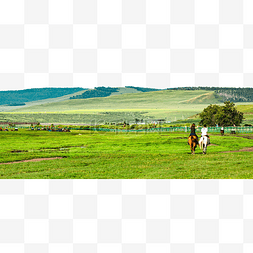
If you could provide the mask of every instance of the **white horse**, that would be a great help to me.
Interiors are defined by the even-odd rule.
[[[208,142],[208,137],[206,136],[202,136],[199,141],[199,145],[200,149],[203,149],[203,154],[206,154]]]

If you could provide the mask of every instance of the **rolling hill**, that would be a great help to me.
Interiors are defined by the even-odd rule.
[[[0,105],[5,105],[12,104],[17,103],[15,104],[30,102],[34,101],[60,97],[71,94],[81,91],[85,91],[84,90],[83,88],[33,88],[35,89],[14,90],[4,91],[0,91]]]
[[[124,87],[118,88],[120,87],[115,88],[107,87],[95,87],[94,89],[90,89],[85,91],[80,95],[75,95],[77,96],[70,97],[70,99],[83,99],[99,97],[108,97],[112,95],[118,95],[126,93],[131,93],[146,92],[157,91],[160,89],[145,88],[141,87],[126,86],[126,87],[122,88]]]
[[[1,111],[4,112],[4,111],[6,112],[21,108],[25,108],[37,105],[39,105],[56,102],[67,100],[69,100],[71,96],[75,95],[79,95],[79,94],[83,93],[83,90],[81,91],[58,97],[50,98],[39,100],[32,101],[23,103],[21,106],[16,103],[15,102],[8,105],[0,105],[0,113]]]
[[[116,88],[104,87],[97,87],[93,89],[73,88],[49,88],[31,89],[11,91],[0,91],[0,111],[11,111],[16,109],[51,103],[72,99],[85,99],[99,97],[105,97],[124,94],[157,91],[158,89],[143,88],[128,86],[130,87],[120,87]]]
[[[208,92],[204,90],[191,90],[187,91],[179,90],[162,90],[147,92],[138,91],[134,93],[123,93],[126,89],[121,89],[122,94],[99,98],[77,99],[69,99],[57,102],[39,104],[27,107],[22,107],[18,109],[14,109],[7,113],[0,114],[0,121],[6,122],[11,120],[15,122],[30,122],[53,123],[84,123],[89,124],[95,121],[105,122],[134,121],[137,119],[142,120],[149,120],[164,119],[167,121],[174,121],[187,118],[202,111],[204,107],[205,107],[211,103],[219,103],[219,100],[214,96],[212,91]],[[188,105],[187,101],[194,101]],[[198,103],[193,102],[198,99]],[[201,101],[197,98],[201,97]]]
[[[181,89],[174,89],[151,91],[147,92],[131,87],[121,87],[116,90],[106,97],[101,97],[81,99],[69,99],[74,94],[56,98],[30,102],[23,106],[18,107],[8,106],[9,112],[0,113],[0,122],[30,122],[53,123],[72,123],[88,124],[92,123],[133,121],[137,120],[150,121],[160,119],[172,122],[180,120],[182,122],[198,121],[197,114],[201,112],[204,108],[211,104],[222,104],[221,100],[215,91],[208,90],[194,89],[185,90]],[[247,114],[247,119],[252,117],[251,111]],[[79,91],[76,95],[82,95],[85,91]],[[245,103],[240,104],[245,105]]]
[[[19,112],[61,112],[72,111],[94,110],[137,109],[170,109],[180,107],[188,107],[184,104],[188,101],[198,100],[198,103],[190,103],[193,105],[191,107],[197,106],[198,107],[203,107],[197,105],[215,103],[220,103],[220,101],[214,96],[212,91],[208,93],[202,90],[190,91],[184,91],[180,90],[176,91],[164,90],[161,91],[145,92],[133,93],[129,93],[100,98],[79,99],[65,100],[60,102],[56,102],[33,106],[28,108],[22,108],[12,111]],[[202,97],[201,101],[198,99],[201,95]]]

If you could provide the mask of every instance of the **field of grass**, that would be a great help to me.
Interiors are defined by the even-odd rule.
[[[19,109],[23,110],[24,109],[29,110],[28,108],[35,106],[41,105],[49,103],[54,103],[62,101],[69,100],[69,98],[73,96],[82,94],[84,92],[83,90],[78,92],[77,92],[63,96],[54,98],[50,98],[41,100],[32,101],[30,102],[26,102],[24,106],[12,106],[0,105],[0,112],[6,112],[15,110]]]
[[[101,98],[79,99],[69,100],[69,95],[53,100],[38,101],[32,102],[26,106],[17,108],[12,108],[12,111],[4,112],[0,112],[0,122],[33,122],[63,124],[84,124],[114,122],[135,122],[135,119],[146,121],[150,121],[160,119],[173,122],[180,120],[181,124],[194,122],[198,124],[200,120],[197,115],[206,107],[211,104],[221,104],[214,92],[208,92],[205,90],[165,90],[150,92],[140,92],[135,89],[127,88],[119,88],[119,92],[109,97]],[[242,124],[253,124],[253,103],[238,103],[238,110],[244,112],[245,119]]]
[[[206,93],[207,99],[202,101],[202,103],[191,103],[191,108],[202,108],[202,104],[203,104],[217,103],[218,101],[216,98],[211,96],[212,95],[207,96],[209,93],[213,94],[213,92],[209,92],[201,90],[191,91],[184,91],[180,90],[176,91],[164,90],[161,91],[140,93],[124,94],[111,96],[102,98],[78,99],[46,104],[35,106],[28,108],[21,108],[14,111],[19,112],[59,112],[71,110],[73,111],[82,110],[95,110],[100,109],[104,110],[127,109],[137,109],[141,110],[146,109],[182,109],[182,107],[186,108],[190,106],[188,106],[189,101]],[[183,104],[181,108],[179,104]]]
[[[186,119],[191,116],[200,112],[211,103],[218,103],[218,101],[214,95],[214,93],[200,90],[192,91],[174,91],[166,90],[151,92],[137,92],[133,89],[135,93],[131,93],[118,95],[114,95],[104,98],[99,98],[67,100],[50,103],[45,103],[27,107],[22,107],[9,112],[4,112],[0,113],[0,121],[23,122],[59,123],[84,123],[88,124],[92,121],[109,122],[125,121],[130,122],[136,119],[142,120],[164,119],[167,121],[172,121]],[[120,92],[124,93],[124,89]],[[127,90],[130,92],[131,88]]]
[[[90,124],[96,122],[97,124],[101,124],[104,122],[135,122],[135,119],[144,120],[149,121],[155,119],[164,119],[167,121],[174,121],[179,120],[186,119],[190,116],[198,112],[194,110],[187,110],[187,109],[183,111],[179,110],[166,110],[156,109],[140,110],[136,109],[128,110],[116,110],[118,109],[109,111],[105,110],[96,110],[74,111],[59,112],[37,113],[18,113],[14,112],[4,113],[0,113],[0,122],[29,122],[52,123],[67,123],[81,123]]]
[[[223,137],[217,134],[211,134],[211,141],[212,145],[208,147],[206,156],[201,151],[198,147],[195,155],[191,155],[187,140],[188,133],[133,133],[129,134],[121,133],[117,134],[85,131],[74,131],[67,133],[40,131],[19,130],[18,132],[0,132],[1,145],[0,146],[0,163],[4,163],[38,158],[61,157],[65,157],[63,159],[9,164],[0,164],[0,178],[119,178],[231,178],[253,178],[253,153],[244,151],[240,152],[222,153],[226,151],[237,151],[241,149],[253,147],[253,134],[239,134],[236,136],[227,134]]]

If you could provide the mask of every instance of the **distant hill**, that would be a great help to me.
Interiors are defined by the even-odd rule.
[[[104,110],[127,109],[165,109],[176,108],[181,104],[180,108],[188,108],[187,103],[191,103],[190,107],[201,104],[211,104],[220,103],[218,99],[213,95],[213,91],[208,92],[204,90],[189,91],[177,90],[179,91],[165,90],[158,90],[160,91],[146,92],[126,93],[118,95],[113,95],[106,97],[102,97],[82,99],[73,99],[33,106],[25,108],[21,108],[14,111],[25,112],[57,112],[64,111],[87,110]],[[198,102],[200,96],[205,96],[199,101]]]
[[[31,102],[34,101],[47,99],[60,97],[78,92],[84,90],[86,90],[82,88],[36,88],[32,89],[19,90],[7,91],[0,91],[0,105],[14,105],[23,104],[27,102]]]
[[[182,87],[178,88],[173,88],[168,90],[201,90],[214,91],[217,99],[218,98],[221,102],[229,101],[234,102],[253,102],[253,88],[232,88],[214,87]]]
[[[204,100],[210,99],[214,99],[220,102],[230,101],[233,102],[253,102],[253,88],[234,88],[212,87],[180,87],[176,88],[169,88],[166,90],[193,90],[191,91],[200,90],[206,90],[207,92],[215,92],[209,98],[204,95],[200,97],[193,98],[193,100],[185,101],[185,103],[202,103],[206,101]],[[137,93],[150,92],[159,91],[162,89],[157,89],[141,87],[127,86],[120,88],[102,87],[98,87],[84,91],[83,94],[70,97],[70,99],[83,99],[103,97],[108,97],[112,95],[117,95],[131,93]],[[210,96],[211,93],[207,95]]]
[[[45,100],[50,99],[52,101],[47,102],[54,102],[52,99],[55,99],[55,102],[59,101],[59,98],[63,98],[65,96],[70,96],[61,100],[71,99],[69,100],[97,98],[102,98],[109,97],[117,95],[129,94],[129,95],[137,93],[150,93],[162,91],[167,91],[165,90],[141,87],[128,86],[124,87],[97,87],[93,89],[73,88],[42,88],[30,89],[11,91],[0,91],[0,106],[6,105],[7,106],[24,106],[28,103]],[[211,87],[181,87],[177,88],[168,88],[167,90],[168,92],[175,91],[206,91],[205,93],[197,96],[194,96],[184,101],[184,95],[181,98],[182,103],[189,104],[200,104],[207,103],[211,101],[221,103],[225,101],[237,102],[253,102],[253,88],[233,88]]]
[[[130,86],[126,86],[126,87],[119,88],[121,87],[116,88],[106,87],[95,87],[94,89],[90,89],[83,92],[83,94],[70,97],[70,99],[84,99],[100,97],[108,97],[112,95],[118,95],[123,94],[130,93],[147,92],[158,91],[161,89],[157,89],[138,87]]]
[[[141,87],[127,86],[125,87],[128,88],[132,88],[138,90],[136,91],[145,92],[149,92],[162,90],[160,89],[149,88]]]
[[[210,92],[210,91],[208,92],[192,98],[188,100],[182,101],[182,103],[189,104],[203,104],[209,102],[209,103],[213,103],[222,102],[222,99],[214,92]]]
[[[84,91],[83,94],[70,97],[70,99],[84,99],[88,98],[103,97],[107,97],[114,93],[118,91],[118,88],[102,87],[95,87],[97,88],[86,90],[88,91]]]
[[[168,122],[174,122],[178,120],[188,121],[188,117],[196,116],[190,120],[196,123],[200,120],[195,117],[205,108],[211,104],[223,104],[220,97],[214,91],[195,89],[197,90],[172,89],[147,92],[142,92],[132,88],[120,87],[108,97],[97,97],[82,99],[69,99],[73,94],[58,98],[45,100],[41,102],[39,101],[29,102],[31,103],[17,108],[8,106],[8,112],[0,113],[0,121],[7,122],[32,122],[57,123],[80,123],[91,124],[91,122],[117,122],[143,120],[149,120],[164,119]],[[244,107],[249,111],[247,121],[252,115],[252,108]],[[74,95],[82,95],[82,90]],[[251,104],[241,102],[242,105]],[[246,122],[252,124],[250,120]]]

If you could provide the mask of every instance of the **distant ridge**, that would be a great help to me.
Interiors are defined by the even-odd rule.
[[[170,92],[175,91],[200,91],[198,90],[206,91],[207,95],[203,94],[200,96],[193,97],[187,100],[183,100],[182,96],[182,103],[191,104],[205,103],[206,101],[210,101],[214,100],[218,102],[230,101],[233,102],[253,102],[253,88],[244,88],[210,87],[184,87],[161,89],[148,88],[144,87],[127,86],[125,87],[95,87],[94,89],[74,88],[37,88],[20,90],[0,91],[0,106],[6,106],[11,107],[20,106],[24,105],[30,102],[43,101],[48,102],[45,100],[49,99],[48,103],[49,102],[56,102],[60,100],[69,100],[97,98],[102,98],[116,96],[124,94],[143,93],[157,92],[166,91]],[[213,92],[213,94],[209,94],[209,92]]]
[[[248,88],[216,87],[179,87],[175,88],[166,88],[171,91],[176,90],[193,90],[191,91],[198,90],[205,90],[210,92],[212,91],[214,92],[213,96],[221,102],[229,101],[234,102],[253,102],[253,88]],[[112,95],[118,95],[122,94],[123,89],[125,94],[130,93],[149,92],[165,90],[166,89],[158,89],[142,87],[128,86],[119,88],[105,87],[95,87],[94,89],[90,89],[83,92],[83,94],[71,97],[69,99],[83,99],[103,97],[108,97]],[[206,100],[208,98],[204,96],[193,101],[188,101],[187,103],[197,102],[202,104],[202,100]]]
[[[147,88],[143,87],[128,86],[124,86],[126,87],[111,88],[113,87],[95,87],[94,89],[90,89],[83,92],[83,94],[71,97],[69,98],[72,99],[84,99],[102,97],[108,97],[112,95],[117,95],[122,94],[122,91],[123,89],[125,94],[130,93],[147,92],[158,91],[162,89]],[[135,92],[133,91],[134,89],[135,91]]]
[[[214,91],[217,99],[218,98],[221,102],[229,101],[232,102],[253,102],[253,88],[248,88],[250,87],[245,88],[219,87],[180,87],[178,88],[168,88],[168,90],[201,90]]]
[[[80,88],[32,88],[34,89],[14,90],[4,91],[0,91],[0,105],[5,105],[22,104],[28,102],[53,98],[61,97],[66,95],[73,94],[80,91],[84,90],[86,89]]]

